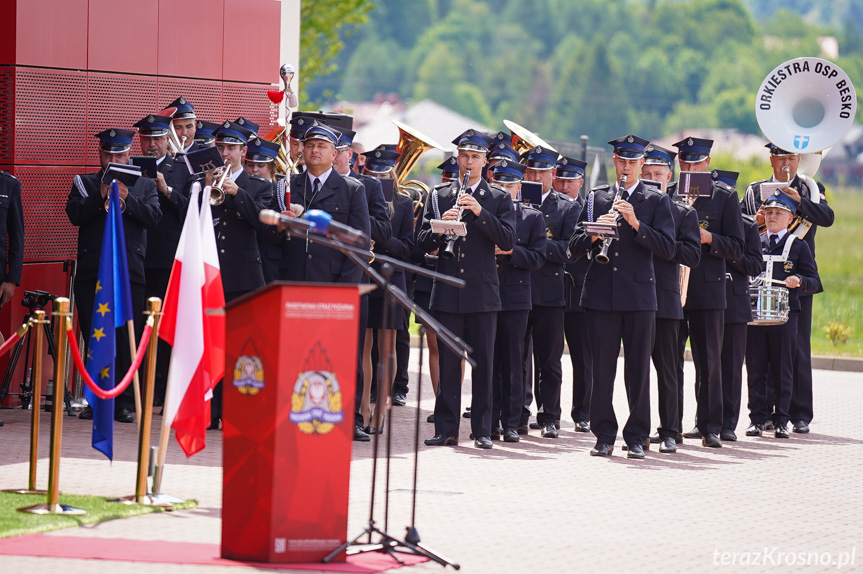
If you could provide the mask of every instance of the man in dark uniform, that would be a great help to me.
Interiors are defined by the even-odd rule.
[[[0,171],[0,259],[0,307],[10,302],[14,294],[16,287],[20,285],[22,271],[24,247],[24,232],[23,211],[21,195],[21,186],[18,179],[4,171]],[[0,418],[0,427],[4,423]]]
[[[531,286],[532,308],[528,320],[526,338],[532,343],[533,357],[525,356],[525,370],[534,368],[534,392],[538,409],[537,422],[544,438],[557,438],[561,411],[560,398],[562,379],[561,362],[564,344],[565,286],[564,264],[570,261],[569,246],[580,212],[577,205],[571,198],[552,189],[555,166],[559,153],[539,145],[522,154],[521,160],[527,167],[524,179],[542,184],[542,197],[540,210],[543,214],[547,230],[546,255],[543,267],[531,272]],[[526,342],[526,350],[530,345]]]
[[[676,443],[682,442],[678,390],[678,363],[680,359],[678,343],[679,325],[683,317],[679,272],[682,265],[692,269],[698,265],[701,256],[700,237],[697,215],[692,208],[672,201],[671,209],[674,222],[675,251],[671,260],[654,257],[655,285],[657,297],[656,329],[655,340],[651,356],[657,373],[660,423],[656,437],[650,440],[660,443],[659,452],[672,453],[677,451]],[[654,144],[649,144],[645,149],[645,163],[641,171],[642,179],[657,182],[662,193],[668,193],[668,186],[673,174],[673,164],[676,153]]]
[[[200,148],[207,147],[211,147],[215,145],[215,137],[213,134],[215,130],[219,128],[221,124],[202,120],[196,120],[196,128],[194,141]]]
[[[441,163],[437,168],[441,170],[441,179],[442,183],[451,183],[457,179],[459,171],[457,157],[453,156]]]
[[[102,168],[94,173],[75,176],[73,185],[67,199],[66,212],[71,224],[79,228],[77,259],[74,293],[79,323],[85,340],[89,340],[96,286],[106,219],[105,202],[111,186],[100,181],[109,163],[127,164],[135,131],[109,128],[96,135],[100,142],[99,158]],[[131,188],[119,183],[119,196],[125,203],[123,222],[132,301],[132,314],[139,338],[145,322],[142,317],[145,303],[145,260],[147,249],[147,231],[157,224],[161,216],[158,195],[154,181],[141,176]],[[129,423],[134,422],[135,401],[131,384],[115,401],[115,421]],[[118,329],[116,343],[117,372],[126,373],[132,364],[127,329]],[[89,408],[80,414],[81,419],[92,419],[92,412]]]
[[[727,262],[728,279],[726,283],[726,303],[724,333],[721,353],[723,400],[723,422],[720,437],[722,441],[737,441],[736,430],[740,412],[742,381],[742,370],[746,351],[747,325],[752,319],[750,290],[749,285],[750,278],[759,275],[762,269],[761,241],[758,230],[758,226],[753,217],[743,215],[745,245],[743,257],[739,260],[731,260]],[[725,170],[712,170],[712,177],[735,188],[739,173]]]
[[[580,305],[586,309],[593,367],[593,389],[590,408],[590,425],[598,441],[589,454],[593,456],[608,456],[612,453],[618,427],[612,404],[613,391],[621,340],[623,341],[625,358],[624,377],[630,412],[623,434],[629,458],[644,459],[643,442],[649,433],[650,421],[649,385],[650,381],[650,355],[653,347],[657,304],[653,257],[669,259],[675,254],[674,225],[669,197],[648,188],[638,180],[647,140],[629,135],[608,142],[615,147],[613,159],[618,181],[613,187],[601,186],[591,191],[570,245],[574,257],[591,256],[593,260],[588,268]],[[596,261],[605,241],[587,234],[583,222],[595,222],[616,225],[619,239],[611,241],[607,249],[608,263],[602,264]]]
[[[147,234],[147,249],[145,261],[146,288],[144,298],[157,297],[164,300],[189,201],[192,180],[185,162],[178,162],[168,154],[168,125],[171,120],[169,116],[149,115],[136,123],[142,154],[156,157],[157,169],[155,183],[162,215],[158,223]],[[164,402],[172,347],[160,338],[156,367],[154,397],[154,405],[159,406]]]
[[[437,272],[466,280],[466,286],[462,289],[435,282],[432,293],[431,308],[441,323],[470,346],[477,365],[472,370],[471,428],[476,448],[491,449],[492,370],[497,314],[501,309],[497,271],[495,265],[495,249],[509,251],[515,245],[515,213],[510,196],[499,186],[488,184],[481,176],[490,143],[489,137],[473,130],[467,130],[452,142],[458,147],[459,181],[445,190],[436,189],[427,202],[418,244],[428,253],[439,249],[445,250],[447,238],[431,230],[431,219],[460,220],[466,224],[467,234],[454,240],[454,257],[439,256]],[[454,445],[458,442],[461,398],[462,358],[445,348],[440,354],[440,379],[435,405],[435,436],[424,443],[431,446]],[[469,171],[467,189],[460,189],[461,181]]]
[[[703,446],[717,448],[723,446],[719,435],[722,427],[722,392],[721,351],[724,328],[724,311],[726,307],[726,261],[738,260],[743,256],[744,242],[742,219],[735,188],[715,179],[711,187],[711,195],[697,198],[692,205],[697,212],[700,226],[702,256],[698,267],[690,272],[689,284],[684,308],[686,325],[696,372],[697,428],[684,434],[684,438],[701,438]],[[673,144],[678,148],[678,160],[681,172],[707,172],[709,167],[712,140],[690,137]],[[685,333],[680,332],[680,356],[682,361]],[[681,374],[678,385],[683,384]],[[682,373],[682,363],[679,368]]]
[[[259,212],[270,205],[273,196],[271,184],[258,176],[250,176],[246,171],[243,164],[247,151],[247,145],[250,131],[230,121],[226,121],[214,132],[216,145],[225,164],[222,169],[229,172],[222,183],[224,198],[221,204],[211,207],[222,278],[225,301],[229,302],[265,285],[261,258],[258,246]],[[211,406],[211,429],[218,430],[222,409],[222,382],[215,388]],[[214,174],[207,173],[207,185],[213,185]]]
[[[256,176],[270,183],[275,201],[280,203],[279,211],[284,211],[284,196],[286,182],[286,178],[275,178],[275,161],[278,156],[279,144],[256,137],[251,137],[248,144],[244,162],[245,169],[250,176]],[[281,257],[281,249],[279,245],[265,242],[265,229],[262,229],[258,236],[258,243],[265,283],[269,284],[278,279],[278,268]]]
[[[800,293],[815,291],[819,285],[815,261],[805,241],[799,241],[787,229],[799,207],[798,201],[777,190],[774,195],[766,200],[762,214],[766,220],[767,230],[761,239],[765,275],[763,279],[783,282],[788,291],[788,321],[777,325],[753,325],[748,334],[746,357],[751,425],[747,430],[747,436],[760,436],[768,419],[772,420],[776,438],[786,439],[790,436],[787,429],[793,382],[794,355],[797,351],[797,322],[800,309]],[[769,399],[767,387],[772,378],[773,398]],[[772,281],[767,286],[775,286]]]
[[[183,149],[179,152],[185,154],[199,149],[203,146],[195,141],[197,124],[193,105],[183,97],[179,97],[164,108],[164,115],[170,115],[172,119],[173,129]]]
[[[497,266],[502,309],[498,314],[494,356],[492,428],[491,439],[500,438],[502,433],[505,442],[519,442],[518,430],[525,391],[523,358],[528,315],[532,305],[530,272],[540,268],[545,260],[546,248],[546,230],[542,213],[531,206],[522,204],[520,200],[521,183],[526,167],[511,159],[500,159],[489,171],[493,181],[509,193],[514,203],[516,214],[516,242],[513,248],[507,251],[496,249]]]
[[[570,261],[565,266],[566,311],[564,315],[564,335],[569,352],[572,369],[572,404],[570,413],[577,432],[590,432],[589,410],[592,387],[592,364],[590,360],[590,347],[587,332],[586,315],[580,303],[585,274],[590,263],[586,257],[575,261]],[[584,207],[584,199],[579,195],[584,183],[586,162],[574,158],[561,156],[556,164],[553,186],[556,191],[572,199],[579,214]]]
[[[771,165],[774,173],[771,179],[754,182],[748,186],[742,202],[743,212],[759,219],[758,212],[761,202],[760,185],[766,182],[790,181],[788,194],[799,203],[796,214],[802,217],[802,224],[795,229],[794,233],[803,239],[809,247],[812,254],[816,258],[815,237],[818,227],[831,227],[835,215],[826,200],[824,185],[798,172],[802,157],[769,143]],[[798,350],[795,362],[793,391],[789,413],[794,433],[807,433],[813,416],[812,370],[811,361],[811,334],[813,294],[824,292],[820,282],[814,293],[800,293],[800,310],[798,324]]]

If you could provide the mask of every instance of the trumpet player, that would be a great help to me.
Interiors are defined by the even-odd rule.
[[[244,161],[245,169],[249,176],[256,176],[267,181],[272,189],[271,208],[273,203],[278,201],[278,194],[284,195],[285,178],[275,182],[275,161],[278,156],[279,148],[278,144],[254,136],[249,140]],[[267,284],[277,279],[279,262],[281,258],[281,250],[279,246],[266,241],[264,232],[258,232],[258,245],[261,258],[264,279]]]
[[[590,455],[606,457],[612,454],[618,427],[612,403],[614,384],[621,341],[624,347],[624,378],[630,413],[622,433],[630,458],[644,459],[643,444],[649,433],[650,419],[649,382],[651,353],[654,341],[657,304],[653,256],[669,260],[675,253],[674,224],[669,197],[648,188],[638,180],[644,160],[646,140],[632,134],[608,142],[614,147],[613,159],[618,181],[612,186],[601,186],[591,190],[570,243],[570,249],[574,258],[592,256],[581,297],[581,306],[586,309],[593,371],[593,388],[590,407],[590,425],[597,441]],[[619,238],[614,241],[588,235],[584,226],[587,221],[615,225]],[[608,258],[596,258],[604,251]]]
[[[761,203],[760,187],[763,182],[789,182],[787,194],[798,203],[795,215],[801,218],[802,227],[808,227],[808,231],[801,237],[816,258],[815,237],[818,227],[831,227],[835,218],[833,211],[826,201],[825,188],[820,182],[815,182],[811,177],[807,178],[798,172],[802,155],[784,150],[773,144],[768,143],[773,174],[770,179],[753,182],[747,188],[742,203],[743,213],[763,219],[759,214]],[[811,333],[813,294],[823,292],[823,287],[820,283],[814,293],[803,293],[800,297],[800,310],[798,324],[798,350],[795,361],[794,380],[790,412],[793,433],[807,433],[813,416],[812,370],[811,361]],[[763,225],[765,221],[759,219],[759,225]]]
[[[743,223],[734,188],[715,180],[711,184],[710,196],[697,197],[692,204],[699,219],[701,249],[702,255],[698,268],[691,271],[689,281],[679,344],[680,357],[683,357],[683,345],[688,334],[696,373],[696,397],[697,401],[696,428],[684,434],[684,438],[701,438],[703,446],[713,448],[722,447],[720,436],[723,420],[722,397],[721,350],[724,333],[724,311],[726,307],[726,261],[741,259],[744,248]],[[681,171],[708,172],[713,140],[689,137],[674,144],[678,149],[678,161]],[[683,384],[682,367],[679,363],[679,385]]]
[[[468,130],[452,141],[458,147],[459,182],[445,189],[436,189],[427,201],[418,242],[426,254],[440,249],[443,254],[448,243],[446,236],[432,231],[431,220],[439,218],[450,221],[460,220],[466,224],[467,233],[464,237],[455,239],[451,257],[439,256],[437,271],[466,281],[466,286],[461,289],[434,282],[430,307],[439,321],[471,346],[477,366],[472,369],[471,428],[475,446],[482,449],[491,449],[492,370],[497,314],[502,309],[495,263],[495,246],[504,252],[512,249],[515,242],[515,214],[510,195],[497,185],[489,185],[481,176],[490,143],[489,137],[473,130]],[[456,445],[458,441],[461,399],[462,359],[450,350],[442,349],[440,353],[440,375],[434,413],[435,435],[424,442],[431,446]],[[468,174],[466,190],[461,188]]]
[[[197,123],[193,105],[181,96],[176,99],[167,106],[163,111],[166,112],[170,110],[170,114],[166,113],[163,115],[170,115],[172,119],[170,130],[175,134],[178,149],[173,151],[183,154],[200,149],[201,145],[195,142]]]
[[[77,270],[73,287],[78,318],[85,341],[89,339],[101,249],[106,219],[105,201],[110,191],[110,185],[101,183],[103,174],[110,163],[128,164],[135,130],[109,128],[97,134],[101,168],[97,172],[75,176],[66,204],[66,212],[72,225],[78,227]],[[147,231],[157,224],[161,216],[161,208],[153,180],[141,177],[130,188],[119,182],[119,194],[126,207],[123,213],[124,232],[132,300],[132,316],[136,318],[139,338],[143,328],[143,321],[138,320],[144,311],[146,278],[145,273],[145,259],[147,251]],[[134,396],[131,386],[114,401],[116,421],[128,423],[134,422]],[[120,329],[117,334],[116,346],[117,356],[116,371],[126,373],[131,364],[127,329]],[[89,408],[80,414],[81,419],[92,419],[92,412]]]
[[[680,322],[683,318],[680,276],[680,266],[684,265],[691,269],[697,268],[701,254],[697,214],[692,208],[678,202],[671,202],[671,210],[674,222],[675,249],[672,259],[654,258],[654,268],[656,277],[655,286],[657,296],[656,329],[654,345],[651,355],[658,381],[659,426],[656,434],[650,441],[659,443],[659,452],[674,453],[682,439],[679,405],[678,370],[679,357],[678,340]],[[673,164],[676,153],[655,144],[649,144],[645,149],[645,161],[641,171],[642,179],[660,183],[660,192],[668,194],[668,186],[673,174]]]
[[[157,166],[155,181],[162,216],[157,224],[147,235],[147,249],[145,263],[146,284],[145,298],[156,297],[164,299],[189,201],[192,179],[184,162],[178,162],[168,154],[169,125],[171,116],[149,115],[133,125],[138,128],[138,137],[143,155],[153,156],[156,160]],[[154,391],[154,406],[163,405],[166,388],[171,346],[159,339]]]

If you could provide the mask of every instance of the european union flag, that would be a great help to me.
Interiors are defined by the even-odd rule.
[[[118,184],[116,180],[111,183],[110,200],[104,232],[91,328],[86,363],[88,373],[101,389],[110,390],[115,386],[116,329],[132,319],[131,295]],[[92,446],[113,460],[114,399],[99,399],[85,386],[85,396],[93,411],[93,423]]]

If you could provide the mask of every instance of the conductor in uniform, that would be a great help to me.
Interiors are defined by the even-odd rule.
[[[696,374],[696,429],[683,434],[684,438],[701,438],[703,446],[717,448],[722,446],[720,436],[723,420],[722,395],[721,350],[724,333],[724,312],[726,308],[726,261],[739,260],[744,253],[744,239],[742,218],[735,189],[720,180],[712,180],[710,195],[695,198],[692,205],[697,213],[700,228],[701,258],[698,268],[691,270],[684,312]],[[678,160],[681,171],[708,172],[712,140],[690,137],[673,144],[678,150]],[[678,349],[682,358],[685,335],[681,333]]]
[[[75,301],[82,333],[86,333],[85,340],[89,339],[106,216],[105,202],[110,190],[110,185],[102,183],[102,176],[110,163],[127,164],[135,130],[109,128],[95,135],[99,140],[99,156],[101,167],[96,173],[75,176],[72,188],[67,199],[66,212],[71,223],[78,228],[77,265],[74,289]],[[145,302],[145,262],[148,230],[153,229],[161,218],[161,210],[154,180],[141,177],[130,188],[119,182],[119,196],[125,203],[123,221],[132,303],[132,316],[135,320],[139,337],[143,327],[142,315]],[[134,395],[130,385],[115,401],[115,421],[128,423],[134,422]],[[116,335],[117,372],[126,372],[132,364],[127,329],[120,329]],[[92,419],[92,411],[88,408],[79,415],[81,419]]]
[[[462,338],[472,348],[476,366],[472,371],[471,429],[476,448],[491,449],[492,370],[497,314],[501,309],[498,274],[495,264],[495,248],[506,252],[515,245],[515,213],[510,195],[498,186],[488,184],[482,177],[482,170],[486,163],[490,139],[479,132],[468,130],[453,141],[458,149],[459,181],[444,189],[437,188],[428,199],[418,241],[424,252],[445,251],[448,239],[432,230],[431,219],[460,220],[466,224],[467,234],[454,240],[454,257],[439,256],[437,272],[466,280],[466,286],[462,289],[434,282],[430,306],[438,320],[456,336]],[[435,436],[424,442],[432,446],[456,445],[458,440],[461,400],[462,358],[447,348],[440,351],[440,376],[434,414]],[[461,189],[462,181],[469,170],[467,189]]]
[[[766,182],[790,181],[787,193],[797,204],[795,215],[802,217],[802,224],[794,231],[809,247],[816,260],[815,238],[818,227],[831,227],[834,221],[834,212],[827,202],[823,184],[799,173],[801,158],[800,154],[787,151],[773,144],[768,143],[773,174],[769,180],[756,181],[748,186],[742,202],[743,212],[759,219],[758,215],[761,202],[760,186]],[[794,382],[789,413],[794,433],[808,433],[814,410],[813,404],[811,350],[811,334],[813,294],[824,292],[820,281],[814,293],[800,292],[800,310],[798,324],[798,350],[795,361]]]
[[[669,197],[650,189],[639,181],[647,141],[632,134],[608,142],[615,147],[613,158],[618,180],[613,187],[601,186],[591,191],[570,244],[573,257],[591,256],[592,260],[585,277],[580,305],[586,309],[593,367],[593,389],[590,408],[590,424],[597,441],[590,455],[606,457],[612,454],[618,427],[612,403],[613,391],[621,340],[624,346],[624,377],[630,414],[622,433],[630,458],[644,459],[643,443],[650,432],[650,357],[654,341],[657,304],[653,258],[671,259],[675,253],[674,224]],[[588,234],[584,226],[587,221],[615,225],[619,236],[617,240],[606,240]],[[607,250],[608,262],[604,264],[596,260],[605,241],[611,242]]]

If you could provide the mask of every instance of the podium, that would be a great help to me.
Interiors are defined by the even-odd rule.
[[[221,557],[228,559],[265,562],[318,562],[346,541],[351,450],[354,426],[354,401],[356,382],[360,285],[349,285],[277,282],[228,304],[225,375],[223,383],[223,488]],[[344,552],[335,561],[346,561]]]

